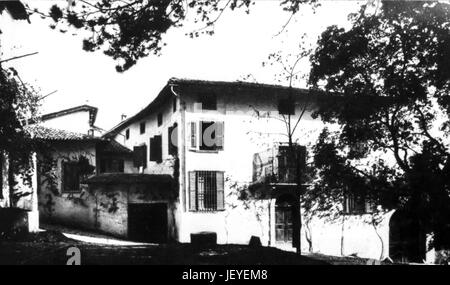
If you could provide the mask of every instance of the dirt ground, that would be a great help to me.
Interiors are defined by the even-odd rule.
[[[343,258],[318,255],[300,256],[292,252],[288,252],[269,247],[253,247],[242,245],[217,245],[212,248],[202,249],[193,248],[190,244],[166,244],[162,245],[130,243],[107,236],[88,233],[67,229],[63,229],[64,234],[53,227],[47,227],[51,229],[12,240],[0,241],[0,265],[9,264],[21,264],[64,265],[70,257],[67,252],[69,248],[74,247],[79,248],[81,255],[81,265],[149,265],[153,264],[194,265],[210,264],[215,265],[312,265],[345,264],[371,264],[367,260],[356,258]],[[83,241],[87,238],[93,238],[91,242]],[[69,236],[77,239],[67,238]]]

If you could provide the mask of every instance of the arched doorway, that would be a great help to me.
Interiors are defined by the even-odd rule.
[[[422,262],[425,258],[426,237],[424,231],[420,225],[418,218],[412,213],[406,211],[398,210],[392,216],[389,223],[389,255],[392,260],[402,262]]]
[[[278,245],[288,246],[290,247],[295,246],[296,242],[299,237],[299,232],[298,228],[299,224],[298,219],[299,215],[298,210],[298,204],[294,196],[289,194],[285,194],[280,196],[276,199],[275,210],[275,240]]]

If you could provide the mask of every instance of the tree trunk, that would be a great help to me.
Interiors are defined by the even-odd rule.
[[[341,255],[344,256],[345,256],[344,253],[344,237],[345,221],[345,215],[343,215],[342,223],[341,232]]]
[[[9,160],[8,167],[8,186],[9,194],[8,192],[9,200],[9,207],[12,208],[14,207],[14,189],[15,185],[14,168],[11,162],[11,160]]]

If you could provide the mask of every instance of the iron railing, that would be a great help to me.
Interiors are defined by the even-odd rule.
[[[274,183],[290,183],[294,184],[297,183],[298,176],[304,167],[305,163],[306,147],[295,144],[291,148],[286,144],[278,144],[273,147],[261,152],[254,154],[253,161],[253,183],[263,182]]]

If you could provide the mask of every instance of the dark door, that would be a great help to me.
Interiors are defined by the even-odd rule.
[[[161,243],[167,242],[168,230],[167,204],[161,203],[155,203],[153,204],[129,204],[128,209],[128,236],[131,240],[144,242]]]
[[[394,261],[405,262],[422,262],[425,257],[425,248],[426,240],[424,232],[421,228],[418,220],[414,215],[414,213],[410,213],[399,210],[394,213],[390,219],[389,228],[390,233],[389,238],[389,255]]]
[[[276,235],[276,242],[281,243],[288,243],[292,245],[293,237],[293,215],[292,206],[286,202],[276,205],[275,217],[276,223],[275,221]]]

